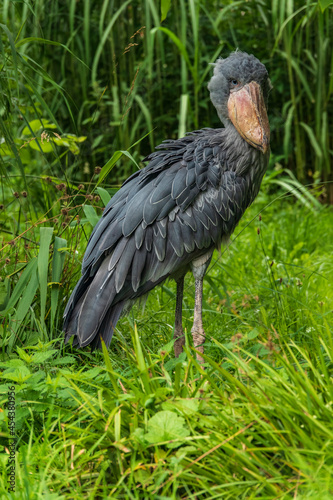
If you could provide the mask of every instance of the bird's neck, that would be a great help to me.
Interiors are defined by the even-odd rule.
[[[229,121],[225,124],[224,135],[224,145],[223,149],[225,150],[229,165],[234,170],[242,176],[247,171],[252,168],[255,175],[262,178],[263,175],[267,167],[269,156],[269,151],[265,154],[248,143],[238,132],[232,123]]]
[[[228,120],[225,124],[225,131],[226,141],[228,145],[232,148],[239,148],[243,151],[248,153],[251,149],[255,149],[249,144],[248,144],[246,140],[241,136],[234,126],[230,120]]]

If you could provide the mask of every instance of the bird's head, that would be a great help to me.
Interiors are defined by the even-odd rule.
[[[270,131],[267,113],[268,96],[271,86],[265,66],[255,57],[243,52],[237,51],[232,53],[225,59],[218,59],[214,65],[214,73],[208,85],[212,102],[216,108],[220,118],[226,127],[232,123],[240,135],[251,145],[264,153],[268,150],[270,139]]]

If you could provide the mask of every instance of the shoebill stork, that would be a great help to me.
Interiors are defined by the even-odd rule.
[[[195,305],[192,332],[194,347],[202,354],[205,335],[202,320],[203,279],[215,249],[227,242],[245,211],[257,195],[268,163],[270,134],[267,112],[268,94],[271,86],[266,68],[256,57],[237,50],[225,59],[218,59],[214,65],[214,73],[208,85],[212,102],[224,127],[216,129],[207,128],[193,132],[178,140],[166,140],[144,160],[149,164],[128,178],[106,207],[89,240],[82,264],[82,275],[69,300],[64,315],[64,329],[67,341],[74,335],[73,344],[82,347],[89,344],[94,348],[101,347],[101,339],[108,347],[121,312],[128,310],[134,300],[142,296],[169,278],[173,278],[177,285],[174,338],[174,348],[176,357],[181,353],[184,342],[182,323],[182,301],[185,274],[191,270],[195,279]],[[203,361],[202,355],[198,354],[199,361]]]

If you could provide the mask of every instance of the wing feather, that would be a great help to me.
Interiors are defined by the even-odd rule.
[[[115,327],[122,310],[131,300],[141,296],[170,276],[185,274],[191,262],[220,244],[222,237],[230,235],[258,190],[253,184],[253,174],[251,169],[242,168],[246,175],[240,175],[234,165],[229,165],[224,140],[225,129],[215,130],[208,129],[196,132],[176,141],[166,141],[153,153],[147,157],[148,165],[128,178],[106,207],[90,238],[83,261],[82,276],[71,297],[66,308],[64,326],[67,341],[74,334],[74,342],[81,346],[89,344],[100,346],[100,335],[109,345]]]

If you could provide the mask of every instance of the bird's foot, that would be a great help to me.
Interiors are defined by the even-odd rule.
[[[174,336],[174,341],[175,339],[174,345],[174,349],[175,357],[178,358],[179,356],[183,351],[183,347],[185,344],[185,336],[182,328],[181,328],[176,329],[175,327]]]

